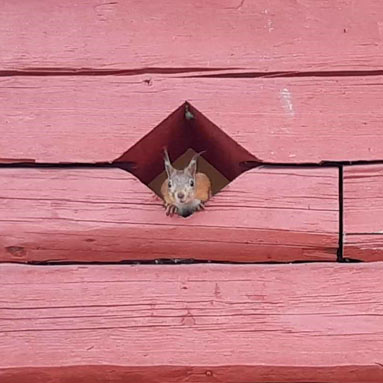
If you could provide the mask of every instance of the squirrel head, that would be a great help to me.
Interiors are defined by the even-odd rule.
[[[195,177],[197,169],[197,159],[203,152],[198,153],[193,156],[189,163],[185,168],[181,170],[177,169],[172,166],[166,149],[164,149],[164,158],[165,168],[168,178],[168,191],[174,201],[178,204],[187,204],[191,202],[195,199]]]

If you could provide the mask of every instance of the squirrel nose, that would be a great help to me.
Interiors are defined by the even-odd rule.
[[[180,191],[177,195],[179,199],[183,199],[185,197],[184,193],[181,192]]]

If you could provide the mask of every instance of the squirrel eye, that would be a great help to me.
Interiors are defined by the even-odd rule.
[[[171,181],[168,181],[168,186],[170,189],[172,185]]]
[[[193,187],[194,187],[194,180],[190,180],[190,186]]]

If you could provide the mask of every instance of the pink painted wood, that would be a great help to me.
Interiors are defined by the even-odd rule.
[[[313,260],[335,261],[338,242],[338,186],[337,171],[333,169],[276,170],[256,169],[244,173],[209,201],[205,212],[196,213],[188,218],[166,216],[160,199],[149,189],[130,174],[119,169],[64,170],[2,169],[0,173],[1,186],[0,191],[0,261],[15,262],[42,261],[49,262],[147,260],[162,258],[186,258],[240,262],[249,262]]]
[[[288,2],[284,0],[130,1],[69,0],[65,2],[32,0],[21,2],[4,0],[0,15],[0,41],[2,48],[0,68],[0,162],[113,162],[187,100],[255,157],[265,161],[286,163],[383,159],[381,42],[383,2],[376,0],[333,0]],[[243,265],[137,266],[49,266],[0,265],[0,383],[92,382],[285,382],[382,382],[383,378],[382,297],[382,263],[368,264]],[[165,258],[188,258],[236,262],[335,261],[338,238],[338,179],[336,169],[256,169],[243,174],[210,201],[206,210],[187,219],[165,217],[159,199],[133,176],[120,170],[72,170],[0,169],[0,262],[108,262]],[[344,190],[345,256],[369,261],[382,259],[381,223],[382,166],[346,168]]]
[[[299,162],[319,162],[323,160],[370,160],[383,159],[383,137],[380,122],[383,118],[381,88],[383,84],[383,76],[370,77],[258,79],[186,79],[158,75],[125,76],[54,77],[0,77],[0,162],[17,162],[24,160],[43,162],[89,162],[112,161],[120,156],[187,100],[210,120],[256,157],[264,161],[292,163]]]
[[[383,260],[383,221],[382,223],[383,209],[382,199],[383,193],[383,165],[369,165],[367,166],[356,166],[346,167],[344,171],[344,255],[347,257],[367,261],[376,261]]]
[[[130,70],[134,73],[153,71],[160,72],[196,73],[213,71],[218,72],[229,69],[244,72],[264,72],[285,71],[292,73],[331,71],[369,71],[380,70],[383,57],[380,47],[381,41],[383,4],[378,0],[365,0],[362,7],[359,0],[306,1],[264,0],[253,1],[237,0],[201,0],[180,3],[175,0],[156,2],[150,0],[101,2],[97,0],[70,0],[63,2],[52,0],[42,2],[38,0],[20,1],[4,0],[0,19],[0,44],[8,48],[2,51],[1,71],[29,73],[40,70],[50,73],[88,71],[118,69]]]
[[[5,383],[44,383],[48,381],[62,383],[75,380],[84,383],[98,381],[120,383],[129,381],[140,382],[272,382],[382,382],[383,370],[380,365],[383,355],[382,317],[383,313],[382,263],[345,265],[340,264],[269,265],[109,266],[39,266],[0,265],[0,335],[0,382]]]

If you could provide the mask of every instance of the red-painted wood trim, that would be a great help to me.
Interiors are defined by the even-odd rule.
[[[267,169],[254,169],[241,175],[208,202],[206,211],[197,213],[188,218],[166,216],[161,200],[149,189],[131,174],[118,169],[65,170],[3,169],[0,173],[0,218],[0,261],[15,262],[40,261],[62,262],[75,261],[96,261],[149,260],[161,258],[188,258],[240,262],[249,262],[313,260],[335,261],[338,244],[338,175],[336,169],[271,170]]]
[[[19,1],[6,0],[0,16],[0,42],[6,48],[2,53],[1,70],[11,73],[38,73],[59,74],[84,72],[89,74],[125,70],[129,73],[158,72],[185,75],[223,71],[227,70],[265,74],[282,71],[299,74],[305,72],[337,71],[380,70],[383,57],[380,47],[382,30],[381,17],[383,6],[380,0],[365,0],[362,7],[359,0],[342,0],[306,2],[287,2],[283,0],[266,0],[250,1],[232,0],[184,2],[181,6],[177,0],[128,2],[122,1],[101,3],[97,0],[75,0],[42,2],[37,0]],[[198,19],[198,28],[194,25]]]
[[[7,383],[31,383],[79,381],[85,383],[99,380],[120,383],[128,381],[141,382],[260,382],[380,382],[383,378],[383,370],[380,362],[383,358],[382,317],[383,291],[381,281],[383,264],[367,264],[254,265],[124,266],[44,266],[0,265],[0,335],[0,381]]]
[[[367,261],[376,261],[383,260],[383,226],[382,222],[383,210],[382,198],[383,194],[383,165],[370,165],[366,166],[353,166],[344,168],[344,255],[347,257]]]
[[[383,84],[383,76],[371,77],[349,77],[326,79],[321,78],[249,79],[186,79],[152,75],[127,77],[99,76],[79,77],[24,77],[0,78],[0,162],[29,160],[40,162],[93,162],[112,161],[118,158],[187,101],[208,119],[254,156],[263,161],[294,163],[305,162],[319,162],[325,160],[372,160],[383,159],[382,131],[380,122],[383,118],[380,95]],[[179,136],[174,125],[173,142],[173,150]],[[151,78],[150,85],[145,81]],[[209,135],[202,134],[201,139]]]

